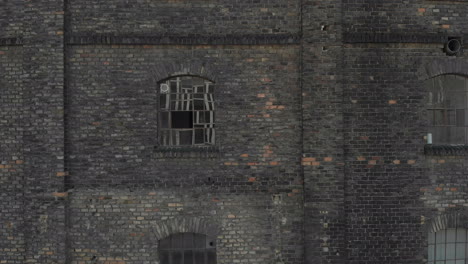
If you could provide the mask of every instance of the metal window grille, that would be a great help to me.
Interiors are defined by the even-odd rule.
[[[428,90],[427,104],[429,127],[429,133],[432,133],[433,144],[468,144],[468,116],[467,112],[468,108],[468,83],[467,78],[455,75],[442,75],[426,81],[426,86]]]
[[[159,84],[159,136],[160,144],[166,146],[195,145],[215,145],[215,121],[214,112],[215,108],[214,93],[214,83],[202,78],[191,76],[183,76],[169,79]]]
[[[191,233],[178,233],[159,241],[159,248],[160,264],[216,264],[216,241],[203,234]]]
[[[468,249],[468,242],[467,233],[466,229],[462,228],[451,228],[434,232],[430,232],[428,239],[428,264],[468,264],[468,257],[467,253]]]

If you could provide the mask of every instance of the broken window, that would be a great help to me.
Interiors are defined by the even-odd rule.
[[[428,264],[464,264],[468,263],[467,246],[467,234],[466,229],[462,228],[448,228],[450,229],[445,229],[434,232],[430,232],[428,238]]]
[[[192,233],[177,233],[159,241],[159,248],[160,264],[216,264],[216,241],[214,239],[202,234]]]
[[[208,80],[199,77],[191,76],[181,76],[168,79],[159,84],[159,137],[161,145],[168,146],[195,145],[215,145],[214,109],[214,83]]]
[[[426,81],[426,86],[428,90],[427,105],[427,110],[429,125],[429,129],[428,133],[432,134],[432,140],[434,144],[468,144],[468,118],[467,109],[468,85],[467,78],[456,75],[442,75]]]

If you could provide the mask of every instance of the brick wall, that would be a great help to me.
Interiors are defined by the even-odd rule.
[[[23,181],[24,169],[23,137],[20,125],[21,121],[23,97],[22,96],[23,90],[21,78],[22,72],[22,48],[16,46],[0,47],[0,84],[2,93],[0,95],[0,147],[1,151],[0,156],[0,188],[1,192],[0,205],[1,210],[0,219],[0,254],[9,263],[22,263],[25,248],[24,233],[22,229],[24,223],[23,192],[24,185]]]
[[[218,188],[243,192],[281,188],[300,188],[299,163],[300,147],[299,126],[298,53],[298,47],[261,46],[255,47],[229,46],[164,47],[156,46],[84,46],[73,48],[71,59],[71,76],[69,94],[69,116],[70,178],[74,185],[112,185],[125,183],[138,185],[151,183],[157,186],[181,186],[204,185],[209,182]],[[205,70],[215,80],[216,120],[216,129],[219,153],[217,158],[174,159],[158,158],[156,82],[185,69],[192,74]],[[172,72],[159,72],[165,68],[174,68]]]
[[[0,11],[0,81],[1,89],[0,152],[0,263],[129,263],[158,262],[158,240],[172,233],[190,231],[215,235],[218,240],[218,263],[425,263],[428,228],[441,219],[463,219],[467,214],[465,152],[429,153],[423,137],[427,130],[424,80],[440,74],[456,73],[468,76],[468,62],[463,54],[449,57],[442,50],[449,36],[466,36],[466,4],[462,1],[308,1],[105,1],[54,1],[38,2],[7,1]],[[176,74],[200,75],[215,81],[217,147],[206,153],[184,153],[159,147],[157,140],[156,82]]]
[[[105,2],[93,0],[70,1],[72,32],[76,34],[128,34],[132,35],[157,34],[198,34],[202,35],[209,34],[217,34],[221,35],[232,34],[260,34],[299,33],[299,1],[295,0],[254,1],[242,0],[233,2],[229,0],[217,0],[175,1],[167,0],[154,2],[148,0],[131,2],[123,0],[114,0]]]
[[[64,179],[61,175],[65,171],[64,156],[64,48],[63,36],[64,32],[63,16],[64,12],[63,1],[46,1],[25,3],[27,7],[23,11],[25,18],[23,22],[23,58],[24,112],[21,125],[24,132],[23,143],[25,166],[25,172],[23,182],[25,186],[23,190],[24,194],[23,206],[25,222],[23,229],[25,235],[26,245],[25,263],[64,263],[66,259],[65,248],[66,235],[65,230],[65,204],[63,198],[59,198],[64,191]]]
[[[71,222],[70,234],[72,238],[71,249],[72,263],[79,263],[97,259],[101,261],[121,261],[125,263],[139,263],[158,260],[158,241],[170,234],[181,232],[195,232],[217,237],[217,249],[218,263],[234,263],[241,260],[246,263],[264,263],[272,261],[283,263],[302,263],[302,252],[298,250],[302,240],[297,240],[303,230],[300,228],[302,220],[300,196],[285,196],[278,198],[269,194],[222,194],[213,190],[208,193],[203,187],[195,188],[155,190],[143,188],[133,191],[115,189],[107,191],[90,189],[81,191],[73,195],[70,208]]]
[[[369,0],[361,1],[348,0],[343,2],[345,10],[344,21],[348,31],[355,32],[375,32],[425,34],[447,33],[454,34],[466,34],[466,17],[468,6],[465,1],[431,1],[417,0],[413,1],[395,0],[382,2]]]
[[[0,38],[11,38],[18,37],[22,34],[24,18],[24,13],[23,11],[25,6],[24,1],[20,0],[10,0],[2,3],[2,7],[0,11],[0,19],[1,23],[0,30]]]

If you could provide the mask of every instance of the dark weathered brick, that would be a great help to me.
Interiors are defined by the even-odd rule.
[[[424,136],[427,130],[424,80],[442,74],[468,75],[468,62],[465,55],[447,56],[442,49],[449,37],[457,37],[466,43],[468,1],[282,0],[197,0],[129,1],[123,0],[29,1],[9,0],[2,4],[0,15],[0,263],[99,263],[116,264],[159,263],[158,240],[178,232],[197,232],[217,237],[217,263],[333,263],[338,264],[425,263],[428,230],[434,230],[441,221],[453,225],[467,218],[466,148],[461,146],[425,146]],[[217,145],[205,149],[159,146],[156,84],[163,79],[182,74],[202,76],[215,82]]]

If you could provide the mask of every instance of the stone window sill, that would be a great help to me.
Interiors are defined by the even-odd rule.
[[[220,150],[218,146],[155,146],[154,153],[156,158],[215,158],[219,157]]]
[[[468,145],[442,145],[426,144],[424,148],[424,153],[425,155],[434,156],[468,156]]]

